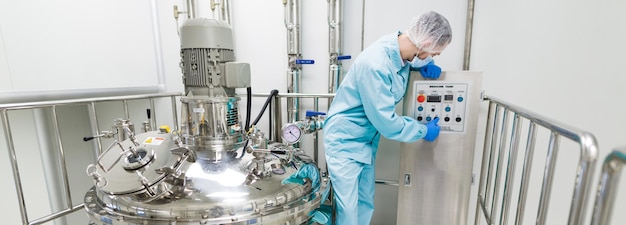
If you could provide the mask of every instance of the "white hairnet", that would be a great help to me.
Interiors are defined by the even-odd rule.
[[[443,16],[435,12],[431,11],[421,15],[421,16],[414,18],[409,29],[406,32],[409,38],[421,51],[428,52],[440,52],[451,42],[451,28],[447,19]]]

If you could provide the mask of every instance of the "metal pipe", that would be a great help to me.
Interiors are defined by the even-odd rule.
[[[281,107],[282,105],[280,97],[277,94],[271,102],[272,111],[274,112],[274,116],[272,122],[270,125],[274,139],[277,142],[282,142],[281,130],[282,122],[282,118]],[[265,96],[269,96],[269,93],[268,95]]]
[[[230,4],[229,0],[221,0],[221,6],[220,4],[221,10],[222,20],[226,22],[230,25],[231,24],[230,17]]]
[[[10,124],[8,118],[8,112],[6,108],[2,112],[2,119],[4,126],[3,126],[9,157],[11,164],[17,195],[19,207],[20,207],[21,219],[23,224],[27,224],[28,220],[27,212],[26,207],[24,196],[23,189],[21,185],[21,180],[20,178],[16,155],[15,148],[10,127]]]
[[[172,111],[173,117],[173,121],[175,128],[176,131],[179,131],[179,126],[177,114],[177,109],[176,98],[175,96],[171,96],[170,99],[171,99]]]
[[[617,195],[618,187],[623,167],[626,163],[626,148],[622,147],[622,148],[614,150],[606,157],[602,166],[602,172],[600,178],[592,215],[591,225],[605,225],[610,224],[610,222],[612,215],[614,203]]]
[[[301,32],[300,28],[301,22],[301,13],[300,0],[284,0],[283,2],[285,9],[285,24],[287,31],[287,48],[288,58],[287,87],[287,91],[290,93],[300,93],[301,79],[300,80],[301,66],[297,62],[301,57]],[[288,110],[287,118],[288,122],[293,122],[299,120],[298,113],[300,111],[299,98],[289,98],[287,101],[287,112]]]
[[[59,106],[63,105],[67,105],[80,103],[103,102],[112,101],[116,101],[131,100],[152,98],[163,97],[178,96],[182,96],[182,93],[157,93],[153,94],[132,95],[124,96],[103,97],[95,98],[86,98],[78,99],[62,100],[46,101],[34,102],[18,103],[0,104],[0,109],[6,109],[10,108],[12,110],[37,108],[50,107],[55,105]]]
[[[158,130],[156,126],[156,116],[155,109],[154,98],[150,98],[149,100],[150,106],[150,113],[149,117],[150,117],[148,122],[151,124],[151,128],[154,130]]]
[[[55,147],[59,145],[58,140],[49,134],[56,132],[56,129],[50,126],[51,114],[48,108],[31,109],[35,130],[36,139],[35,141],[38,145],[38,149],[41,155],[41,161],[43,174],[50,205],[51,211],[58,211],[63,209],[65,205],[64,203],[63,196],[67,197],[63,189],[64,185],[63,183],[64,179],[59,179],[59,175],[62,174],[58,153],[59,149]],[[66,223],[66,221],[57,221],[60,223]],[[29,110],[20,110],[24,112]]]
[[[61,217],[80,210],[84,209],[84,202],[80,204],[76,205],[66,209],[49,215],[36,219],[31,222],[28,223],[28,225],[32,225],[43,224],[50,221]]]
[[[584,131],[580,137],[581,151],[581,155],[577,171],[578,176],[576,176],[574,192],[569,215],[568,224],[582,225],[585,220],[584,218],[586,214],[584,211],[589,195],[588,193],[592,186],[592,177],[595,169],[595,165],[598,152],[598,146],[597,142],[592,134],[585,132]]]
[[[126,100],[121,101],[123,102],[123,107],[125,119],[130,119],[129,111],[128,106],[128,101]]]
[[[165,89],[166,83],[166,79],[162,47],[161,42],[161,36],[158,10],[157,7],[157,0],[151,0],[150,3],[151,17],[152,27],[153,47],[155,50],[155,57],[157,76],[159,88],[161,90]]]
[[[361,45],[360,47],[361,53],[364,49],[364,45],[365,27],[365,0],[362,0],[362,7],[361,24]]]
[[[556,161],[557,159],[559,143],[559,136],[556,132],[552,132],[549,143],[548,154],[545,167],[540,199],[539,200],[539,205],[536,224],[541,225],[545,224],[547,218],[547,214],[549,206],[549,202],[551,194],[552,187]]]
[[[470,61],[471,53],[471,49],[473,30],[474,8],[474,6],[475,0],[468,0],[468,4],[466,22],[466,27],[465,40],[464,51],[463,70],[469,70]]]
[[[90,125],[93,129],[94,134],[98,134],[100,130],[99,128],[96,111],[95,104],[95,102],[91,102],[89,103]],[[95,155],[97,160],[97,156],[101,154],[102,150],[102,142],[100,138],[96,138]]]
[[[343,0],[328,0],[328,11],[327,20],[329,28],[329,55],[330,53],[329,66],[328,93],[334,93],[337,91],[341,78],[342,70],[342,66],[339,58],[343,53]]]
[[[515,222],[516,225],[521,225],[523,221],[526,203],[527,199],[527,195],[530,177],[533,159],[536,136],[536,123],[531,122],[529,126],[525,155],[522,174],[519,194],[518,198],[518,202],[516,215]]]
[[[316,163],[318,168],[320,167],[319,162],[319,149],[318,136],[318,132],[315,132],[313,135],[313,152],[314,160]],[[314,99],[314,105],[313,110],[317,112],[318,110],[319,112],[319,99],[320,98],[316,97]]]
[[[492,117],[494,108],[495,108],[493,103],[489,103],[487,113],[487,125],[485,133],[485,138],[484,138],[482,162],[486,162],[489,156],[486,146],[487,147],[490,142],[490,138],[489,131],[490,131],[489,124],[494,124],[494,118]],[[484,194],[484,192],[481,193],[480,190],[483,190],[485,185],[485,177],[487,169],[485,163],[481,163],[481,169],[479,179],[479,184],[478,189],[479,191],[476,206],[475,220],[475,224],[478,224],[480,212],[480,208],[479,207],[482,202],[484,207],[484,197],[482,200],[481,198]]]
[[[69,181],[69,177],[67,171],[67,164],[65,158],[65,151],[63,147],[60,128],[58,121],[58,118],[56,110],[56,106],[52,107],[53,126],[55,134],[57,140],[59,155],[59,159],[61,163],[61,177],[63,182],[65,186],[66,202],[68,206],[73,205],[71,197],[71,193]]]
[[[487,183],[485,187],[485,191],[482,193],[485,193],[484,200],[485,204],[487,204],[487,200],[489,200],[492,193],[491,188],[492,190],[492,172],[495,172],[494,168],[495,164],[494,162],[496,155],[497,144],[498,136],[497,128],[500,127],[500,107],[496,104],[495,115],[495,123],[492,129],[491,140],[491,144],[489,148],[490,151],[487,174]]]
[[[516,166],[518,149],[520,139],[519,134],[521,130],[521,120],[519,115],[515,114],[513,121],[513,132],[511,135],[511,140],[509,148],[509,157],[507,169],[507,174],[505,178],[505,184],[503,192],[504,197],[502,202],[503,208],[500,215],[500,225],[506,225],[508,221],[508,214],[510,206],[511,195],[511,188],[512,188],[515,175]]]
[[[195,3],[195,1],[193,0],[186,0],[187,10],[188,19],[195,18],[196,18]]]
[[[494,184],[495,182],[494,192],[492,202],[492,206],[490,214],[492,219],[490,223],[495,225],[496,213],[498,201],[496,200],[499,198],[500,192],[501,178],[502,170],[501,170],[504,159],[505,150],[506,142],[506,137],[504,134],[508,132],[509,110],[505,109],[502,124],[500,135],[500,139],[499,144],[500,142],[498,157],[498,161],[496,167],[495,179]]]

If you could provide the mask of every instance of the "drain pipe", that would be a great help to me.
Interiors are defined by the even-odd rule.
[[[463,70],[469,70],[470,63],[471,49],[473,31],[473,27],[474,11],[475,0],[468,0],[467,16],[466,21],[466,29],[465,38],[464,51]]]
[[[313,64],[314,60],[301,59],[301,32],[300,28],[301,14],[300,0],[283,0],[284,9],[285,26],[287,30],[287,49],[288,53],[287,90],[288,93],[300,93],[301,81],[300,77],[302,68],[302,64]],[[287,98],[287,118],[288,122],[294,122],[300,119],[298,115],[300,109],[299,98]]]
[[[328,93],[335,93],[337,90],[342,78],[342,67],[341,60],[351,59],[351,56],[347,55],[342,55],[343,51],[343,0],[328,0],[328,15],[329,37],[329,51],[330,57],[329,68]],[[330,98],[329,103],[330,105]]]

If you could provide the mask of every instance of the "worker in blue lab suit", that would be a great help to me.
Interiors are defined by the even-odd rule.
[[[434,64],[432,57],[438,55],[447,47],[451,40],[451,28],[446,18],[435,12],[427,12],[414,19],[405,32],[396,32],[382,37],[363,51],[354,62],[339,87],[329,110],[323,129],[326,160],[334,195],[336,210],[335,225],[369,225],[374,209],[375,169],[375,161],[380,135],[392,140],[404,142],[414,142],[419,140],[434,141],[439,135],[438,117],[425,125],[410,117],[396,115],[394,106],[401,101],[406,92],[410,69],[418,69],[422,76],[428,79],[438,79],[442,69]]]

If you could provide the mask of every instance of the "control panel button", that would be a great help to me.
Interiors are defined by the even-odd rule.
[[[445,117],[444,120],[445,122],[449,122],[450,121],[450,117]]]
[[[449,106],[445,108],[446,113],[447,112],[450,112],[451,110],[451,106],[450,108]]]
[[[457,99],[458,102],[463,102],[464,98],[461,96],[460,95]]]
[[[421,103],[425,101],[426,99],[427,98],[423,95],[418,95],[417,100],[417,102]]]
[[[417,111],[423,111],[424,110],[423,106],[419,106],[417,109],[419,110]]]
[[[455,120],[457,121],[455,122],[461,122],[462,121],[461,117],[457,117]]]
[[[426,116],[426,121],[431,121],[432,118],[429,116],[427,118]]]
[[[418,116],[417,119],[417,121],[422,121],[423,119],[423,117],[422,116]]]

